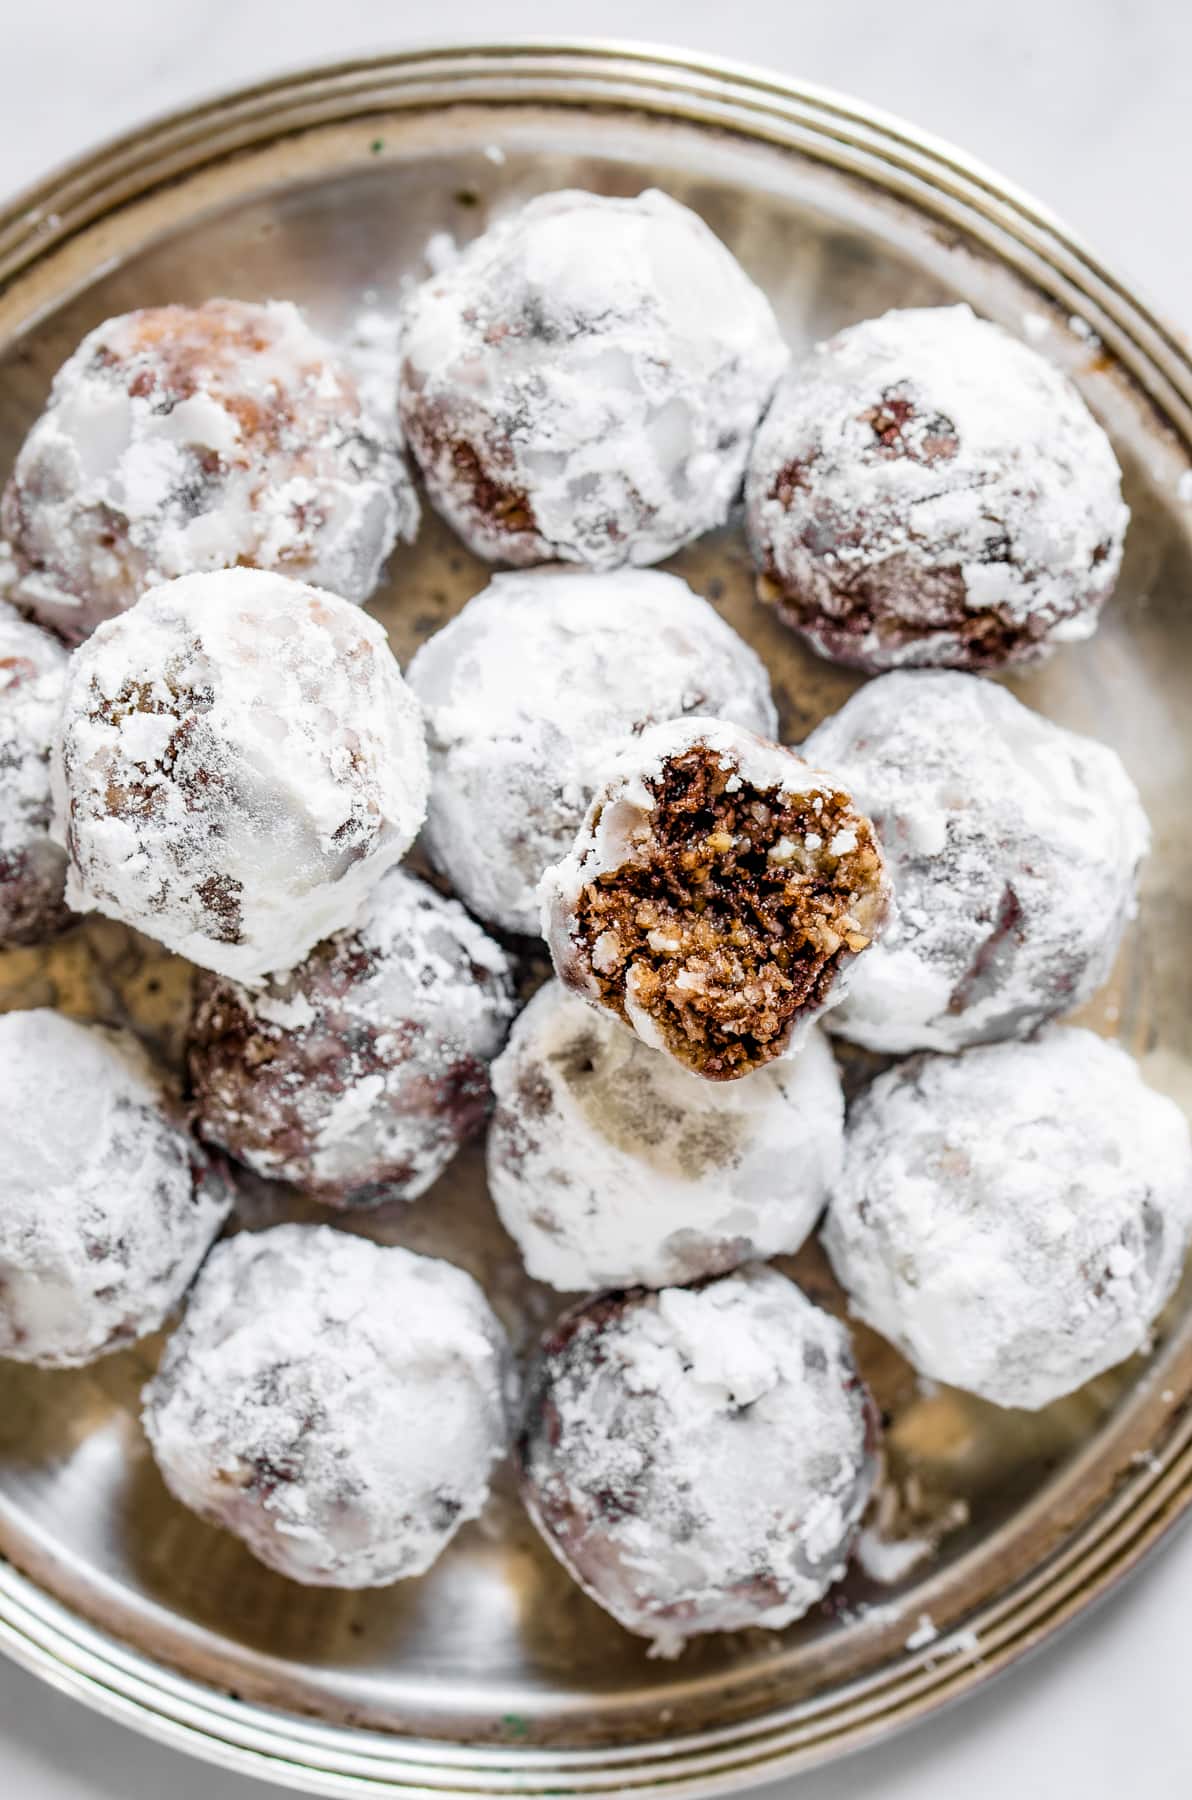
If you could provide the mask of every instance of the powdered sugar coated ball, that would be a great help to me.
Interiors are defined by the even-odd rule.
[[[628,1024],[644,1042],[709,1080],[734,1080],[796,1051],[817,1015],[842,997],[853,961],[865,952],[885,923],[889,892],[873,828],[834,775],[813,768],[792,752],[722,720],[694,717],[649,727],[614,760],[567,857],[546,871],[540,885],[543,926],[557,974],[570,989]]]
[[[205,1518],[237,1534],[263,1563],[300,1583],[344,1588],[374,1587],[426,1572],[464,1522],[478,1515],[487,1497],[490,1472],[507,1447],[508,1348],[501,1327],[473,1278],[450,1264],[321,1227],[283,1225],[262,1233],[237,1235],[213,1252],[144,1399],[144,1425],[159,1468],[175,1497]]]
[[[140,929],[190,960],[250,984],[297,963],[314,944],[354,920],[376,880],[406,851],[424,817],[427,782],[423,721],[377,623],[344,600],[275,575],[239,569],[186,577],[153,590],[130,611],[106,623],[72,658],[54,776],[57,825],[71,859],[67,898],[78,909],[94,908]]]
[[[781,1628],[804,1614],[842,1574],[850,1542],[876,1474],[875,1417],[853,1363],[845,1330],[777,1272],[757,1264],[699,1288],[598,1297],[565,1316],[545,1341],[530,1377],[522,1453],[525,1502],[548,1545],[581,1586],[628,1630],[653,1639],[660,1652],[673,1654],[694,1634],[756,1626]]]
[[[57,641],[38,627],[23,620],[10,608],[0,604],[0,947],[40,943],[67,925],[70,916],[64,900],[66,861],[63,850],[51,840],[50,754],[64,687],[67,656]]]
[[[519,566],[562,559],[602,569],[655,562],[724,520],[739,486],[753,431],[788,357],[768,303],[723,244],[694,213],[655,190],[627,200],[568,190],[542,196],[495,224],[413,294],[402,317],[401,420],[435,506],[479,556]]]
[[[409,668],[409,682],[426,709],[431,763],[431,787],[425,839],[429,852],[463,900],[482,917],[511,931],[536,934],[540,926],[536,887],[545,868],[566,854],[615,748],[646,725],[688,713],[713,713],[772,737],[778,728],[765,667],[752,649],[678,578],[655,571],[625,570],[601,575],[552,569],[498,576],[416,654]]]
[[[896,311],[849,328],[819,347],[781,386],[755,442],[747,482],[747,523],[764,595],[825,656],[872,671],[908,664],[988,669],[1035,658],[1056,644],[1090,637],[1117,577],[1128,518],[1113,448],[1071,382],[1043,357],[963,306]]]
[[[160,1327],[187,1289],[229,1210],[232,1193],[218,1166],[209,1164],[187,1131],[140,1046],[127,1034],[81,1024],[45,1009],[0,1016],[0,1110],[4,1119],[4,1153],[0,1160],[0,1356],[49,1367],[85,1364]]]
[[[877,1051],[941,1050],[1026,1033],[1042,1020],[1085,1002],[1107,977],[1135,901],[1137,870],[1148,846],[1149,828],[1136,791],[1113,749],[1060,727],[1025,707],[1002,687],[967,674],[942,672],[891,673],[867,684],[807,739],[802,753],[838,771],[877,828],[894,888],[895,913],[880,942],[860,962],[846,996],[829,1020],[831,1029]]]
[[[168,306],[138,311],[107,321],[90,333],[55,378],[49,401],[19,453],[3,504],[3,526],[17,558],[17,601],[73,642],[136,601],[146,588],[176,576],[240,564],[281,571],[362,602],[374,590],[384,561],[398,537],[413,538],[418,507],[390,423],[370,415],[348,363],[308,326],[293,304],[212,300],[199,307]]]
[[[1192,1153],[1187,1122],[1175,1103],[1145,1086],[1134,1063],[1121,1049],[1082,1030],[1049,1025],[1033,1041],[977,1047],[954,1058],[917,1057],[877,1079],[850,1111],[844,1177],[829,1210],[824,1245],[856,1313],[898,1346],[921,1373],[1003,1405],[1037,1410],[1145,1347],[1152,1323],[1176,1284],[1192,1230]]]
[[[815,1031],[795,1059],[773,1064],[746,1081],[710,1086],[646,1047],[618,1022],[584,1004],[556,982],[542,988],[519,1018],[492,1074],[497,1103],[488,1141],[489,1188],[498,1211],[533,1276],[563,1290],[679,1284],[723,1273],[745,1262],[796,1251],[816,1222],[841,1169],[844,1112],[840,1080],[826,1041]]]
[[[189,1045],[190,1073],[201,1135],[220,1145],[264,1176],[293,1181],[331,1205],[358,1205],[421,1195],[486,1115],[490,1097],[488,1063],[500,1047],[514,1008],[508,959],[460,907],[400,868],[393,868],[374,887],[359,922],[319,944],[290,974],[274,976],[257,992],[211,975],[200,980]]]

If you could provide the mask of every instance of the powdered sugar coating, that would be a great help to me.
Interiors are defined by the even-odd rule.
[[[564,560],[602,569],[655,562],[724,520],[739,486],[753,431],[787,359],[769,303],[697,214],[652,189],[631,200],[569,190],[540,196],[490,229],[414,292],[403,310],[400,403],[403,428],[436,507],[478,556],[518,565]]]
[[[1085,1002],[1108,976],[1126,923],[1135,911],[1137,874],[1150,834],[1137,792],[1113,749],[1051,723],[992,682],[956,672],[891,673],[867,684],[805,741],[803,754],[838,771],[878,829],[894,889],[895,913],[881,940],[860,963],[842,1005],[830,1017],[831,1030],[877,1051],[956,1050],[973,1043],[1024,1035],[1042,1020]]]
[[[796,1059],[773,1064],[747,1080],[712,1086],[647,1048],[619,1022],[590,1008],[555,982],[541,989],[518,1019],[506,1049],[492,1068],[497,1104],[488,1140],[489,1191],[532,1276],[563,1290],[680,1284],[727,1272],[740,1264],[797,1250],[814,1225],[840,1173],[844,1108],[839,1075],[822,1034],[812,1032]]]
[[[459,906],[401,868],[393,868],[374,887],[359,922],[320,944],[290,973],[273,977],[257,992],[213,976],[201,977],[188,1048],[200,1135],[222,1146],[264,1176],[292,1181],[331,1205],[363,1205],[423,1194],[486,1115],[490,1098],[488,1063],[500,1047],[514,1009],[508,958]]]
[[[878,1078],[849,1112],[844,1177],[829,1209],[824,1245],[856,1313],[899,1347],[921,1373],[1005,1405],[1037,1410],[1146,1346],[1153,1321],[1176,1284],[1192,1232],[1192,1152],[1187,1121],[1173,1101],[1145,1087],[1135,1064],[1121,1049],[1082,1030],[1048,1025],[1031,1041],[977,1047],[954,1058],[919,1056]]]
[[[620,741],[650,724],[691,713],[712,713],[772,737],[778,728],[766,670],[754,651],[676,576],[631,568],[605,574],[550,569],[499,576],[417,652],[407,676],[426,711],[431,762],[431,787],[425,838],[429,852],[462,899],[482,917],[508,930],[535,934],[540,927],[536,887],[545,868],[565,855]]]
[[[105,623],[72,659],[53,774],[57,831],[71,858],[67,899],[78,909],[94,908],[134,926],[191,960],[251,985],[297,963],[315,943],[353,922],[374,884],[406,851],[425,814],[427,771],[422,719],[378,624],[346,601],[274,574],[238,569],[185,577],[152,590],[131,611]]]
[[[13,597],[72,642],[135,602],[147,588],[177,576],[239,564],[280,571],[361,602],[374,590],[384,561],[398,538],[413,538],[419,512],[392,422],[372,415],[348,361],[313,331],[293,304],[212,300],[199,307],[169,306],[138,311],[109,320],[90,333],[55,377],[48,404],[19,453],[3,502],[3,529],[11,540],[20,573]]]
[[[531,1376],[522,1451],[525,1502],[548,1545],[581,1586],[627,1629],[652,1639],[660,1652],[673,1654],[694,1634],[756,1626],[781,1628],[804,1614],[842,1574],[850,1542],[876,1474],[874,1413],[855,1370],[845,1330],[777,1272],[756,1264],[702,1287],[600,1297],[566,1315],[547,1338]]]
[[[836,776],[814,769],[794,753],[724,720],[694,717],[651,726],[623,749],[595,797],[570,854],[545,872],[539,887],[542,925],[556,972],[565,985],[595,1006],[608,1006],[653,1049],[680,1056],[675,1040],[661,1029],[647,994],[654,983],[644,957],[627,952],[616,932],[605,932],[592,944],[584,914],[594,890],[652,864],[666,823],[662,795],[667,774],[694,751],[721,775],[727,796],[754,793],[767,818],[784,806],[800,806],[809,824],[798,841],[783,836],[762,859],[780,878],[806,882],[818,910],[801,919],[798,899],[786,906],[780,919],[753,919],[756,909],[745,874],[728,882],[737,919],[717,919],[729,959],[714,983],[750,1004],[758,968],[738,969],[732,961],[739,927],[760,940],[762,961],[807,947],[812,976],[796,1007],[738,1067],[712,1071],[689,1059],[688,1066],[715,1079],[735,1078],[769,1061],[796,1053],[818,1015],[842,998],[851,965],[884,926],[889,891],[869,822],[854,811]],[[667,881],[680,900],[677,916],[714,917],[707,876],[687,866],[700,852],[693,835],[690,846],[675,850]],[[692,955],[666,934],[652,932],[649,946],[665,959],[673,945],[681,961],[664,967],[661,989],[681,1003],[709,980],[707,955]],[[753,1027],[727,1022],[720,1035],[743,1042]],[[736,854],[734,839],[714,854]],[[824,823],[835,812],[842,828]]]
[[[208,1520],[237,1534],[263,1563],[300,1583],[345,1588],[377,1587],[427,1571],[457,1531],[485,1502],[491,1470],[507,1446],[508,1349],[501,1327],[473,1278],[445,1262],[321,1227],[282,1225],[259,1234],[240,1234],[216,1248],[201,1276],[185,1316],[144,1396],[144,1425],[158,1465],[174,1496]]]
[[[895,311],[851,327],[817,348],[782,384],[754,444],[746,486],[747,524],[764,594],[822,655],[872,671],[907,665],[989,668],[1036,658],[1055,644],[1089,637],[1116,581],[1128,518],[1113,448],[1071,382],[1044,357],[962,306]]]
[[[205,1160],[140,1046],[129,1034],[84,1025],[47,1009],[0,1015],[0,1111],[4,1120],[4,1152],[0,1159],[0,1356],[53,1368],[85,1364],[159,1328],[183,1296],[230,1209],[231,1191],[219,1168]]]
[[[0,602],[0,947],[40,943],[66,926],[70,916],[64,898],[66,859],[62,849],[51,841],[50,751],[61,703],[67,657],[59,643],[38,627],[21,619],[14,610]]]

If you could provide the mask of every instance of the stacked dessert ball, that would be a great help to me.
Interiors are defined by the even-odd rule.
[[[1192,1228],[1192,1153],[1186,1121],[1117,1048],[1056,1020],[1103,984],[1134,906],[1147,818],[1116,754],[1031,712],[984,675],[1091,633],[1118,571],[1127,519],[1112,449],[1071,385],[1042,358],[962,307],[895,313],[850,328],[792,367],[767,300],[700,219],[670,199],[557,193],[508,214],[408,297],[400,325],[399,416],[431,503],[479,556],[510,565],[416,653],[405,679],[363,603],[419,518],[398,429],[291,305],[162,306],[99,325],[62,369],[3,500],[21,610],[0,616],[0,942],[39,943],[91,910],[138,929],[196,965],[184,1084],[176,1087],[129,1034],[34,1011],[0,1019],[0,1091],[16,1125],[0,1189],[0,1353],[47,1365],[81,1363],[154,1331],[187,1304],[145,1397],[144,1428],[170,1491],[295,1581],[362,1588],[422,1574],[486,1500],[492,1470],[515,1438],[526,1506],[552,1552],[614,1619],[668,1653],[696,1634],[797,1620],[838,1580],[880,1469],[876,1417],[844,1328],[766,1261],[798,1250],[817,1225],[850,1306],[926,1375],[1007,1406],[1041,1407],[1141,1348],[1177,1279]],[[531,1355],[519,1408],[506,1334],[476,1281],[448,1263],[369,1240],[370,1209],[424,1195],[487,1118],[489,1195],[530,1276],[578,1299]],[[726,520],[741,491],[763,601],[824,654],[879,674],[796,750],[783,745],[764,663],[684,581],[646,567]],[[351,1231],[288,1223],[216,1243],[246,1171],[350,1215]],[[833,1040],[906,1059],[845,1107]],[[555,977],[527,996],[541,934]],[[436,887],[404,861],[420,830]]]

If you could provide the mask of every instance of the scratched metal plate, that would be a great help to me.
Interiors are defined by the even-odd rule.
[[[85,1700],[195,1752],[320,1793],[721,1792],[866,1742],[977,1683],[1077,1612],[1156,1540],[1192,1499],[1192,1315],[1187,1294],[1172,1305],[1153,1352],[1038,1416],[1005,1413],[943,1390],[921,1393],[903,1363],[866,1333],[859,1350],[889,1422],[883,1530],[936,1544],[897,1587],[877,1588],[859,1572],[795,1629],[698,1641],[677,1663],[657,1662],[577,1592],[535,1541],[506,1487],[425,1579],[374,1594],[334,1594],[292,1586],[169,1500],[139,1437],[136,1397],[160,1347],[154,1342],[75,1374],[0,1369],[0,1643]],[[75,165],[0,220],[0,465],[6,464],[43,400],[50,375],[87,328],[126,307],[219,294],[295,297],[331,332],[345,331],[371,291],[384,305],[436,232],[471,237],[497,206],[563,184],[628,194],[654,182],[699,210],[765,286],[795,344],[889,306],[962,298],[1041,343],[1074,374],[1116,438],[1134,514],[1121,590],[1098,637],[1013,685],[1033,706],[1116,745],[1140,786],[1157,831],[1140,919],[1087,1023],[1130,1044],[1154,1084],[1192,1103],[1192,886],[1185,819],[1192,727],[1187,691],[1192,585],[1189,366],[1178,344],[1052,220],[952,153],[850,103],[731,70],[612,48],[567,46],[418,53],[292,78],[151,126]],[[109,923],[90,923],[53,951],[0,957],[0,1006],[57,1004],[78,1015],[126,1018],[176,1058],[188,969]],[[552,1310],[551,1296],[527,1285],[486,1201],[480,1155],[473,1150],[417,1205],[372,1216],[361,1228],[473,1268],[522,1342]],[[813,660],[755,603],[739,533],[728,530],[673,561],[766,656],[792,739],[843,700],[855,678]],[[432,517],[376,605],[402,658],[483,584],[484,571]],[[259,1189],[247,1201],[253,1219],[303,1215],[301,1204]],[[795,1269],[815,1297],[837,1304],[825,1267],[810,1250]],[[940,1634],[931,1644],[915,1629],[926,1613]]]

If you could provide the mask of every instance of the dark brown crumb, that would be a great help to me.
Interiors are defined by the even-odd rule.
[[[699,744],[666,762],[661,776],[648,784],[656,800],[649,851],[639,860],[598,876],[582,890],[577,907],[577,936],[604,1003],[625,1019],[627,984],[635,1007],[648,1012],[673,1055],[696,1072],[714,1080],[737,1078],[781,1055],[799,1018],[823,1006],[843,964],[865,949],[880,922],[885,906],[881,859],[870,823],[855,811],[846,792],[788,793],[744,783],[722,756]],[[835,855],[829,847],[842,831],[852,844]]]

